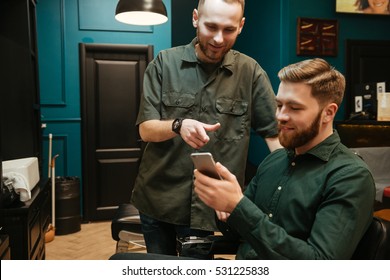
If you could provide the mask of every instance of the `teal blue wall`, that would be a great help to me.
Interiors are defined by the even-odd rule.
[[[39,0],[37,4],[37,23],[39,70],[41,103],[41,120],[46,126],[43,137],[43,175],[47,176],[48,152],[48,137],[49,133],[53,134],[53,155],[59,154],[56,163],[56,176],[75,176],[82,177],[80,94],[79,61],[79,43],[137,44],[154,45],[154,53],[171,46],[171,21],[155,27],[142,27],[132,26],[117,22],[114,18],[116,4],[119,0]],[[164,0],[170,18],[171,0]]]
[[[272,1],[246,1],[246,23],[244,29],[237,42],[235,48],[253,57],[259,62],[269,75],[275,91],[277,91],[278,83],[277,73],[279,69],[286,65],[310,57],[296,56],[296,41],[297,19],[299,17],[330,19],[337,19],[339,24],[338,53],[337,57],[323,57],[341,72],[345,74],[345,39],[373,40],[390,40],[390,16],[384,16],[367,15],[357,14],[341,14],[335,12],[335,0],[276,0]],[[269,153],[263,141],[260,137],[253,135],[250,147],[250,154],[249,158],[252,163],[257,164]],[[345,112],[344,107],[341,107],[335,119],[343,120]]]

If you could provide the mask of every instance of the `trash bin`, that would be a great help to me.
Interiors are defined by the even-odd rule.
[[[56,177],[55,180],[55,235],[63,235],[73,233],[81,230],[80,202],[80,182],[78,177]]]

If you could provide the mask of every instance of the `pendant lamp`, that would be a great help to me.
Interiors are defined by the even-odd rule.
[[[123,23],[135,25],[156,25],[164,23],[168,20],[166,8],[162,0],[119,0],[116,8],[115,19]]]

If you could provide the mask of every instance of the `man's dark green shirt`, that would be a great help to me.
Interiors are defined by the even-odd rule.
[[[220,65],[204,65],[197,59],[194,47],[196,40],[189,44],[162,51],[148,66],[145,73],[143,92],[137,124],[150,120],[172,120],[178,118],[190,118],[209,124],[221,123],[221,128],[214,132],[209,132],[210,142],[199,151],[207,151],[212,153],[216,161],[220,161],[232,171],[243,185],[251,127],[262,137],[275,137],[278,133],[275,117],[276,107],[275,96],[268,77],[266,73],[255,60],[232,49],[225,56]],[[193,228],[208,230],[215,230],[214,211],[204,205],[193,192],[193,165],[189,154],[195,151],[178,136],[167,141],[155,143],[147,143],[139,169],[132,196],[132,203],[144,214],[161,221],[181,225],[189,225]]]
[[[375,196],[375,185],[374,180],[367,166],[357,155],[353,153],[341,143],[338,135],[335,131],[330,137],[303,155],[295,156],[293,152],[285,149],[278,150],[270,154],[260,165],[256,175],[246,189],[245,196],[231,214],[228,220],[228,225],[237,230],[245,242],[239,247],[237,259],[350,259],[356,247],[372,220],[373,207]]]

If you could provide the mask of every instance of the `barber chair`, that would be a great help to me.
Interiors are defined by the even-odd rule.
[[[144,244],[138,210],[131,204],[121,204],[118,209],[117,214],[112,221],[111,228],[112,238],[117,241],[116,253],[124,253],[128,252],[129,245],[135,245],[145,248]],[[390,259],[390,221],[385,220],[374,216],[370,226],[359,243],[352,257],[355,260],[371,260]],[[179,252],[182,248],[196,250],[200,247],[200,251],[208,250],[211,255],[234,255],[238,250],[239,242],[228,236],[220,236],[216,235],[203,238],[189,238],[182,240],[178,240],[178,246]]]
[[[386,220],[374,216],[372,222],[370,226],[359,243],[357,248],[354,253],[352,259],[357,260],[390,260],[390,222]]]
[[[111,227],[111,233],[112,237],[117,243],[115,253],[126,253],[132,245],[144,249],[145,245],[143,237],[139,213],[135,206],[129,203],[125,203],[120,205],[115,216],[112,220]],[[239,244],[224,236],[211,236],[204,238],[195,238],[191,237],[186,239],[182,239],[178,240],[178,251],[182,253],[182,250],[193,250],[204,253],[204,250],[211,251],[215,254],[234,255],[236,252]]]
[[[130,203],[126,203],[119,206],[116,215],[113,219],[111,225],[111,230],[112,238],[117,241],[116,249],[116,253],[127,252],[130,245],[137,246],[140,248],[145,248],[140,219],[138,210]]]

